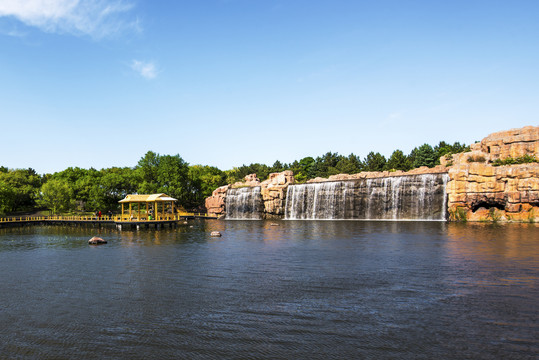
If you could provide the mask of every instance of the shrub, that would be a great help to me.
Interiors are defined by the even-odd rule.
[[[494,223],[495,221],[495,223],[499,221],[501,217],[501,213],[497,208],[493,207],[489,209],[489,216]]]
[[[531,155],[526,155],[519,157],[515,158],[509,157],[505,159],[501,160],[502,159],[497,159],[491,164],[494,166],[512,165],[528,163],[534,163],[539,162],[539,161],[535,156]]]
[[[463,222],[467,222],[467,208],[465,207],[457,207],[454,209],[450,210],[450,220],[455,221]]]
[[[472,162],[478,162],[482,163],[486,161],[485,157],[481,155],[472,155],[467,158],[467,162],[471,163]]]

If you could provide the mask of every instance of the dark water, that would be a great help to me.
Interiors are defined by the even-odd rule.
[[[495,225],[449,224],[438,222],[281,221],[277,227],[262,221],[195,221],[178,229],[119,233],[111,229],[60,227],[31,227],[0,230],[0,358],[13,359],[138,359],[161,358],[201,359],[358,359],[367,358],[448,359],[533,359],[539,352],[539,226],[532,224]],[[88,246],[87,240],[96,233],[108,240],[107,246]],[[211,238],[208,233],[213,230],[222,231],[223,238]]]

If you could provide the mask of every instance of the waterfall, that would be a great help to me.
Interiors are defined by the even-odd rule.
[[[226,202],[226,219],[262,219],[263,205],[260,186],[257,187],[247,187],[235,189],[230,189],[227,191]]]
[[[285,219],[338,219],[343,216],[346,196],[349,190],[345,187],[343,190],[343,182],[324,182],[326,183],[306,184],[289,186],[287,190],[287,196],[285,206]]]
[[[447,215],[446,207],[447,203],[446,186],[449,178],[447,174],[422,174],[390,177],[292,185],[288,187],[285,208],[285,219],[354,219],[377,220],[445,220]]]

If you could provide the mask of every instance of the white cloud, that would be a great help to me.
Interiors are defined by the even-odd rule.
[[[36,27],[44,31],[54,33],[67,33],[79,35],[89,35],[96,38],[110,36],[129,29],[139,31],[139,25],[137,20],[128,21],[124,18],[126,13],[132,9],[133,5],[121,0],[0,0],[0,17],[12,17],[29,26]]]
[[[146,62],[137,60],[133,60],[131,63],[131,68],[138,73],[143,77],[147,79],[154,79],[157,75],[157,70],[156,65],[152,62]]]

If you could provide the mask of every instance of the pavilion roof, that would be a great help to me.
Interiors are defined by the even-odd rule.
[[[175,199],[163,193],[159,193],[161,194],[132,194],[128,195],[123,199],[118,202],[121,203],[144,202],[158,202],[173,201],[177,201],[177,199]]]

